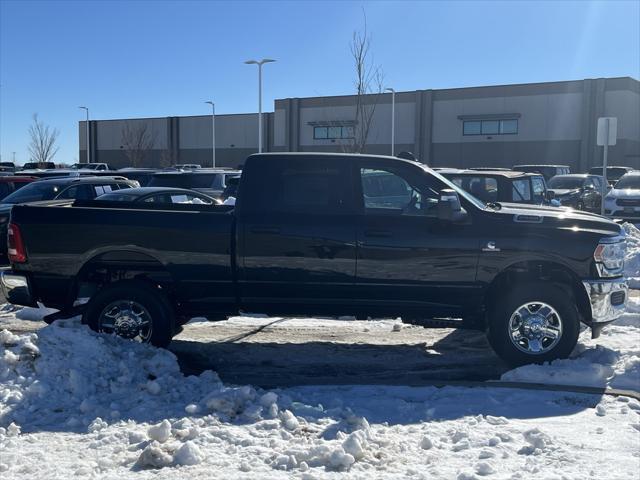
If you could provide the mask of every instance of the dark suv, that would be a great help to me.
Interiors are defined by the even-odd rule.
[[[572,174],[570,175],[559,175],[551,179],[548,183],[549,190],[554,192],[554,196],[562,205],[588,211],[595,213],[600,213],[602,198],[606,195],[607,189],[603,176],[584,174]]]
[[[532,173],[539,173],[544,176],[546,181],[548,181],[552,178],[557,175],[564,175],[572,173],[568,165],[536,165],[531,164],[527,165],[515,165],[512,170],[516,171]]]
[[[486,203],[504,202],[509,203],[520,203],[540,205],[549,204],[551,199],[548,193],[544,177],[540,174],[525,173],[510,171],[491,171],[463,170],[461,171],[444,171],[438,172],[461,188],[470,193],[480,200]]]
[[[607,180],[610,185],[614,185],[622,176],[634,170],[630,167],[618,166],[607,166],[606,171]],[[601,166],[590,168],[588,173],[591,175],[603,176],[603,172],[604,168]]]

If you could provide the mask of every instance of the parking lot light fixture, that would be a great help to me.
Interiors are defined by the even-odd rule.
[[[86,122],[85,126],[86,134],[86,162],[84,163],[90,163],[90,143],[89,122],[89,111],[88,107],[82,106],[77,107],[86,111]]]
[[[216,166],[216,152],[215,129],[215,105],[213,101],[205,101],[206,104],[210,104],[212,108],[212,167],[215,168]]]
[[[391,156],[394,156],[395,152],[395,90],[389,87],[384,90],[391,92],[392,97],[391,120]]]
[[[244,62],[245,64],[258,65],[258,153],[262,153],[262,86],[262,66],[263,64],[275,62],[276,60],[266,58],[259,61],[255,60],[248,60]]]

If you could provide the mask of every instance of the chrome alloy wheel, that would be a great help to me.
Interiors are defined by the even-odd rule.
[[[510,318],[508,326],[508,332],[511,342],[521,351],[527,354],[539,355],[547,353],[555,347],[562,337],[562,319],[556,310],[548,304],[541,302],[533,301],[520,306],[514,312]]]
[[[98,327],[100,332],[107,333],[112,333],[127,339],[130,339],[140,343],[149,343],[152,335],[152,320],[150,315],[146,308],[137,302],[130,300],[117,300],[107,305],[102,311],[98,320]]]

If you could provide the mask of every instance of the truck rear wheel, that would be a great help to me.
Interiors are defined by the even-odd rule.
[[[156,288],[141,281],[132,280],[114,283],[103,288],[91,298],[83,316],[83,322],[87,324],[95,331],[102,333],[113,334],[142,343],[149,343],[158,347],[167,347],[171,341],[173,332],[173,310],[166,297]]]
[[[531,363],[542,363],[569,356],[577,343],[579,331],[579,319],[574,299],[562,289],[544,283],[529,283],[512,289],[505,297],[496,300],[489,312],[489,322],[488,339],[494,350],[505,362],[512,366],[518,366]]]

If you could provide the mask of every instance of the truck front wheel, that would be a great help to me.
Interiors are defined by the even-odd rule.
[[[142,343],[148,343],[160,347],[166,347],[171,342],[173,329],[173,310],[165,295],[158,289],[142,281],[131,280],[118,282],[104,287],[91,298],[84,313],[83,320],[93,330],[102,333],[113,334]]]
[[[518,366],[531,363],[542,363],[569,356],[577,342],[579,331],[579,318],[573,297],[560,288],[541,283],[528,283],[510,290],[505,297],[497,298],[489,312],[489,322],[488,339],[494,350],[505,362],[512,366]]]

